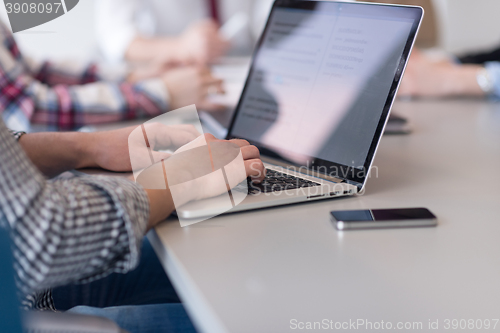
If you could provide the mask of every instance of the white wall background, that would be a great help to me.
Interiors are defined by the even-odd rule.
[[[95,41],[94,18],[94,2],[107,0],[80,0],[79,4],[71,11],[59,18],[42,26],[36,27],[24,32],[17,33],[16,37],[23,51],[37,58],[61,58],[66,59],[70,58],[87,60],[98,56],[98,49]],[[434,0],[440,18],[441,34],[441,46],[444,50],[455,53],[460,53],[472,50],[484,49],[500,44],[500,0]],[[0,10],[5,12],[5,7],[0,5]],[[3,18],[5,20],[5,13],[0,13]]]
[[[69,58],[86,60],[97,57],[98,49],[95,39],[94,20],[94,5],[95,1],[107,1],[105,0],[80,0],[77,6],[66,14],[58,18],[43,25],[24,31],[16,33],[15,37],[21,48],[26,54],[36,58],[48,58],[67,59]],[[4,23],[7,18],[4,5],[0,3],[0,16]]]

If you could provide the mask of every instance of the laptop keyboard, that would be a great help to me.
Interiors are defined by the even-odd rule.
[[[283,173],[270,169],[266,169],[266,176],[264,180],[259,184],[255,184],[249,179],[247,180],[248,192],[250,194],[263,193],[267,193],[286,190],[291,190],[300,188],[304,188],[316,186],[320,186],[322,184],[305,179],[293,176],[289,174]]]

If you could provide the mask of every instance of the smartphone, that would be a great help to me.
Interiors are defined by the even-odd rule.
[[[397,228],[420,227],[433,227],[437,226],[437,217],[426,208],[405,208],[403,209],[382,209],[360,210],[331,211],[332,220],[335,224],[337,230],[373,229],[380,228]]]

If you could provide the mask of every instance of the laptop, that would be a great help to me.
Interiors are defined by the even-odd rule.
[[[401,80],[423,17],[422,7],[326,1],[275,0],[265,28],[254,52],[246,83],[228,129],[227,139],[245,139],[259,148],[267,171],[266,179],[260,184],[249,182],[244,186],[238,186],[231,191],[245,191],[248,195],[238,204],[229,209],[227,213],[355,195],[363,190]],[[189,203],[177,209],[178,216],[184,219],[196,219],[216,213],[227,201],[219,197]]]

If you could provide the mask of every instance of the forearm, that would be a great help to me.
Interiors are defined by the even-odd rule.
[[[26,153],[34,165],[45,175],[49,177],[55,176],[65,171],[88,167],[99,167],[97,160],[97,154],[99,154],[98,143],[100,133],[75,133],[42,133],[26,134],[22,136],[19,142]],[[167,218],[175,209],[170,191],[167,186],[167,190],[146,190],[149,200],[150,215],[148,222],[148,230],[152,228],[159,222]]]
[[[47,177],[52,177],[69,170],[95,166],[90,150],[91,146],[92,134],[75,132],[69,133],[54,133],[48,132],[46,133],[40,133],[26,134],[21,137],[19,142],[25,152],[34,165]]]
[[[167,187],[167,190],[145,190],[148,196],[149,200],[150,210],[150,214],[148,224],[148,230],[153,228],[160,222],[166,219],[175,209],[175,208],[170,190]]]

